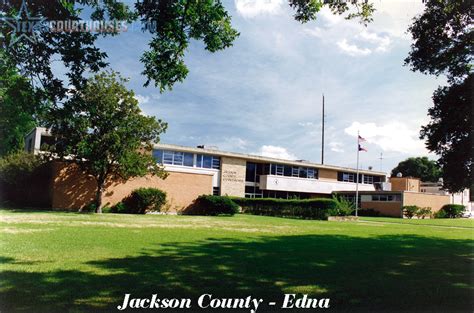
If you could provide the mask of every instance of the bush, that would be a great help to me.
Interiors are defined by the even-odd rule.
[[[433,214],[434,218],[447,218],[447,215],[445,211],[441,209],[440,210],[436,212]]]
[[[112,205],[111,212],[112,213],[129,213],[128,210],[128,209],[125,204],[121,201],[122,202],[119,202],[113,206]]]
[[[289,200],[285,199],[261,198],[232,198],[233,201],[242,207],[242,212],[247,214],[271,216],[284,217],[291,217],[309,219],[313,219],[326,220],[331,214],[335,214],[343,211],[338,209],[338,203],[336,200],[323,198],[319,199],[306,199],[302,200],[292,199]]]
[[[419,207],[415,205],[410,205],[412,206],[403,206],[403,212],[404,216],[410,219],[412,219],[418,212],[420,208]]]
[[[462,205],[456,204],[447,204],[442,207],[435,215],[436,218],[459,218],[463,216],[465,209],[466,208]]]
[[[112,212],[117,213],[140,214],[144,214],[150,211],[160,211],[163,206],[166,202],[166,193],[158,189],[154,188],[140,188],[135,190],[127,197],[122,200],[122,202],[117,203],[111,210]]]
[[[46,160],[40,156],[24,152],[16,152],[0,158],[0,201],[10,201],[17,205],[48,206],[49,202],[49,184],[51,177],[51,172]]]
[[[418,219],[419,218],[424,219],[426,217],[431,217],[432,215],[432,211],[430,207],[426,207],[422,208],[419,208],[417,212],[415,213]]]
[[[205,215],[209,216],[226,215],[233,215],[238,212],[239,206],[233,201],[228,197],[224,196],[200,195],[194,202],[194,203],[183,211],[182,210],[182,214],[187,215]]]
[[[356,205],[346,198],[335,195],[333,195],[333,199],[336,203],[337,204],[336,208],[330,209],[329,211],[329,215],[332,216],[350,216],[354,210]]]

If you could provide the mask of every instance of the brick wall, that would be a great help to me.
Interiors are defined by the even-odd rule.
[[[111,206],[120,201],[131,193],[135,189],[143,187],[151,187],[161,189],[167,193],[168,205],[172,211],[179,210],[191,204],[193,200],[202,194],[212,194],[212,175],[206,174],[183,173],[179,172],[170,172],[170,175],[164,180],[157,177],[149,176],[133,178],[125,182],[114,182],[108,183],[102,199],[103,204]],[[53,168],[52,201],[51,205],[53,208],[70,209],[76,210],[86,206],[94,200],[96,187],[95,181],[82,172],[77,165],[55,162]]]

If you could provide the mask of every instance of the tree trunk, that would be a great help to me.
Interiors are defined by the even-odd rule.
[[[102,182],[98,182],[97,188],[95,201],[96,209],[96,213],[102,213],[102,209],[101,207],[102,203],[102,199],[103,187],[104,183]]]

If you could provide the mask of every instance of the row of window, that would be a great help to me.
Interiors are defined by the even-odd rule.
[[[205,168],[220,169],[220,158],[215,156],[200,154],[189,153],[185,152],[165,150],[155,149],[153,152],[153,156],[159,164],[160,163],[170,165],[175,165],[191,167]]]
[[[401,202],[401,195],[371,195],[371,201],[375,201],[390,202]]]
[[[359,183],[368,184],[373,184],[379,182],[381,182],[381,177],[377,176],[370,175],[364,174],[359,174]],[[338,172],[338,181],[349,182],[356,182],[356,178],[357,174],[356,173],[344,172]]]
[[[278,164],[268,164],[247,162],[246,173],[246,182],[259,182],[259,175],[273,175],[294,177],[314,179],[318,179],[318,170],[314,168],[303,167]]]

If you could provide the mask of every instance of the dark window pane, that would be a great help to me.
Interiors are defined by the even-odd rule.
[[[307,178],[307,169],[303,167],[300,167],[299,172],[299,177],[302,178]]]
[[[247,162],[246,167],[246,181],[251,182],[255,182],[256,179],[255,178],[256,165],[255,163]]]
[[[193,165],[193,161],[194,155],[191,153],[185,153],[184,156],[184,165],[187,166],[192,167]]]
[[[212,156],[207,155],[203,155],[203,168],[212,168]]]
[[[163,150],[162,150],[157,149],[153,150],[153,156],[155,159],[157,163],[162,163],[163,161]]]

